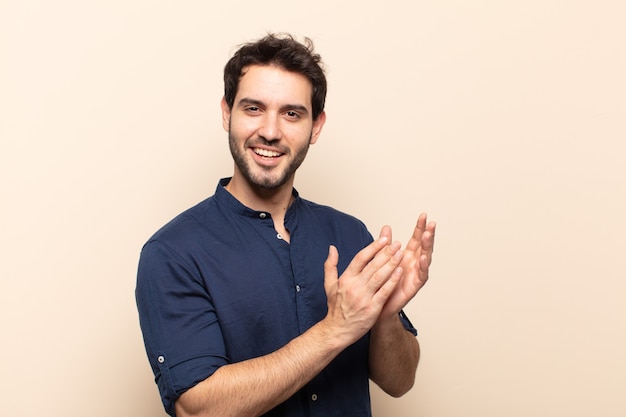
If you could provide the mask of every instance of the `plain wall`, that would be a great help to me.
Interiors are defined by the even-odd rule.
[[[486,1],[282,2],[0,0],[0,248],[1,414],[8,416],[148,417],[164,415],[143,348],[134,299],[136,265],[141,246],[152,233],[174,215],[213,193],[218,179],[232,174],[232,165],[219,113],[223,66],[237,45],[274,30],[312,38],[326,63],[329,84],[327,125],[295,180],[301,196],[348,211],[365,221],[375,235],[383,224],[392,225],[396,237],[406,242],[418,213],[426,210],[439,226],[431,280],[406,309],[419,331],[423,353],[415,388],[401,399],[391,399],[372,387],[376,417],[626,416],[625,236],[626,228],[626,7],[622,1]]]

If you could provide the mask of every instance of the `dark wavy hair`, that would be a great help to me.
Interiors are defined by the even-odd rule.
[[[246,67],[253,65],[275,65],[285,70],[301,74],[311,82],[312,88],[312,116],[315,121],[324,109],[327,89],[327,84],[320,55],[314,52],[313,42],[309,38],[305,38],[303,43],[298,42],[291,34],[269,34],[254,42],[243,44],[225,66],[224,71],[224,95],[227,105],[232,108],[241,77]]]

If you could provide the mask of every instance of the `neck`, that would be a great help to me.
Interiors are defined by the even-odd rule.
[[[275,230],[282,235],[283,239],[288,242],[290,241],[290,232],[284,227],[284,220],[286,212],[293,200],[293,177],[282,186],[276,189],[269,190],[254,186],[244,180],[239,176],[234,175],[230,182],[225,187],[236,199],[246,206],[254,210],[268,212],[271,216],[273,220]]]
[[[280,187],[275,189],[265,189],[251,184],[240,176],[234,175],[229,183],[225,187],[236,199],[246,206],[254,210],[269,212],[273,217],[282,219],[292,201],[293,187],[293,177]]]

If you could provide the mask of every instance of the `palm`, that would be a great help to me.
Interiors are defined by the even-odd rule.
[[[400,265],[402,268],[402,276],[400,281],[386,303],[380,317],[389,317],[398,313],[416,294],[428,279],[429,269],[432,255],[434,240],[434,234],[436,226],[434,222],[427,224],[427,218],[425,214],[419,216],[415,229],[404,251],[403,257]],[[391,242],[391,230],[388,228],[383,228],[381,235],[387,234]]]

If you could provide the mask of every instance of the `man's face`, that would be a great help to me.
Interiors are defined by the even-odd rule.
[[[321,114],[315,122],[312,119],[311,93],[312,87],[309,81],[302,75],[284,70],[274,66],[262,66],[254,65],[245,69],[231,110],[222,99],[223,122],[224,128],[228,131],[230,149],[235,162],[235,177],[241,175],[251,186],[266,189],[275,189],[292,180],[295,172],[305,158],[309,145],[316,142],[325,120],[325,114]]]

